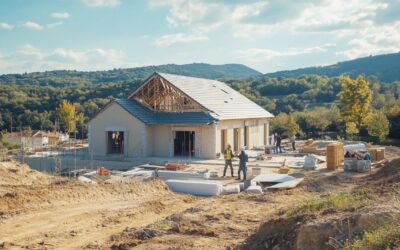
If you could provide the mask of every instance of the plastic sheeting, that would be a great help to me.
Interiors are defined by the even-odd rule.
[[[223,183],[219,181],[201,180],[181,180],[171,179],[166,181],[166,183],[170,189],[174,192],[186,193],[188,194],[205,196],[209,196],[220,195],[223,190]]]
[[[160,178],[164,180],[173,179],[209,179],[210,177],[210,172],[191,172],[177,171],[173,171],[159,170],[157,173]]]
[[[348,151],[365,151],[366,149],[366,148],[365,144],[360,143],[358,144],[354,144],[344,145],[344,149],[345,153]]]

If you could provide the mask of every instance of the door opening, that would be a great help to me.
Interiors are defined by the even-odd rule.
[[[175,131],[174,144],[174,156],[189,156],[194,157],[195,155],[195,132],[193,131]]]
[[[235,152],[239,152],[240,150],[240,143],[241,145],[240,138],[240,128],[236,128],[233,130],[234,134],[234,150]]]
[[[120,131],[108,131],[107,134],[107,153],[110,154],[123,154],[124,152],[124,132]]]
[[[225,150],[227,146],[227,129],[222,129],[221,132],[221,152],[222,154]]]
[[[245,126],[244,133],[244,146],[248,147],[249,145],[249,137],[250,135],[249,126]]]

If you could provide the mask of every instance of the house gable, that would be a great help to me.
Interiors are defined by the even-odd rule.
[[[156,112],[203,112],[208,111],[194,100],[156,73],[154,74],[142,85],[132,94],[130,95],[129,99],[133,99],[145,106]]]

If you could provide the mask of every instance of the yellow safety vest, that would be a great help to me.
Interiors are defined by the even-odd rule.
[[[231,160],[232,152],[231,150],[226,150],[225,160],[226,159],[227,160]]]

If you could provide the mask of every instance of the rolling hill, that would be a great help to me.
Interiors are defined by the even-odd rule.
[[[58,70],[52,71],[17,74],[12,74],[0,75],[0,84],[17,84],[44,85],[61,86],[79,84],[100,84],[112,82],[123,82],[130,81],[134,79],[141,79],[146,78],[154,72],[160,72],[207,78],[215,79],[218,78],[245,78],[263,75],[261,73],[242,64],[235,64],[213,65],[201,63],[194,63],[192,64],[186,64],[182,65],[170,64],[155,66],[150,66],[133,68],[106,70],[108,71],[95,71],[89,72],[70,70]]]
[[[296,70],[280,71],[266,74],[267,77],[296,77],[301,75],[310,74],[326,75],[330,77],[334,76],[338,76],[343,74],[347,74],[354,78],[361,74],[368,76],[375,75],[380,81],[388,83],[398,80],[400,80],[400,52],[398,53],[387,54],[381,55],[364,57],[348,61],[340,62],[336,64],[328,66],[312,67],[297,69]]]

